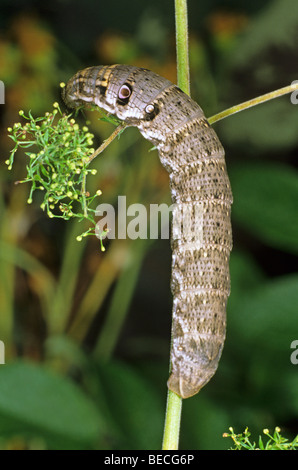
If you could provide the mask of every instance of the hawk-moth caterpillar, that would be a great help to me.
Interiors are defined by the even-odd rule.
[[[232,246],[232,237],[230,215],[232,195],[226,168],[223,148],[215,132],[210,126],[199,105],[168,80],[146,69],[125,65],[90,67],[80,71],[70,79],[63,90],[63,98],[67,106],[74,108],[88,104],[97,106],[129,125],[138,127],[143,136],[157,147],[161,163],[169,173],[172,200],[179,212],[186,208],[190,216],[187,220],[188,230],[177,237],[172,237],[172,270],[171,287],[173,295],[173,307],[171,365],[168,387],[181,397],[186,398],[194,395],[209,381],[216,371],[223,347],[226,327],[226,305],[230,290],[229,257]],[[193,235],[198,229],[194,215],[197,208],[201,213],[202,225],[199,229],[201,236],[199,242]],[[173,227],[175,220],[175,210],[173,216]]]

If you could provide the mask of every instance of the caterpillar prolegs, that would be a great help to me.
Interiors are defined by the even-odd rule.
[[[88,104],[95,105],[122,120],[128,125],[138,127],[143,136],[154,144],[158,149],[161,163],[169,173],[172,200],[175,205],[172,224],[175,228],[175,215],[187,211],[190,216],[182,222],[188,226],[180,235],[172,236],[172,272],[171,287],[173,295],[173,307],[171,365],[168,387],[181,397],[186,398],[195,395],[210,379],[216,371],[223,347],[226,327],[226,305],[230,290],[229,257],[232,246],[232,237],[230,215],[232,195],[226,168],[223,148],[215,132],[210,126],[198,104],[171,82],[146,69],[124,65],[90,67],[80,71],[69,80],[63,91],[63,97],[66,104],[74,108]],[[201,215],[200,227],[196,226],[198,211]]]

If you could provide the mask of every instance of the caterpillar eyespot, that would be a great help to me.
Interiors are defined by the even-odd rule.
[[[150,114],[153,113],[155,108],[154,109],[154,105],[150,104],[148,105],[147,105],[145,109],[146,113]]]
[[[159,113],[159,106],[156,104],[148,104],[145,109],[146,117],[145,115],[145,120],[150,121],[152,121]]]
[[[88,67],[74,75],[61,91],[66,105],[75,108],[91,102],[128,124],[138,127],[143,136],[151,142],[158,150],[161,162],[169,173],[172,200],[176,208],[173,213],[172,254],[172,276],[171,285],[173,296],[172,343],[171,352],[171,371],[168,383],[168,388],[185,399],[194,395],[209,381],[216,371],[224,344],[226,327],[226,304],[230,292],[229,257],[232,246],[232,235],[230,218],[232,195],[226,168],[223,148],[215,132],[206,119],[200,106],[168,80],[146,69],[125,65]],[[175,228],[175,217],[179,217],[183,208],[187,206],[189,215],[187,223],[189,230],[179,235]],[[196,213],[200,213],[200,227],[196,226]],[[132,90],[127,83],[133,83],[134,100],[130,100]],[[116,96],[114,91],[120,83],[124,83]],[[193,233],[200,234],[198,239],[193,238]]]
[[[132,91],[130,87],[128,85],[124,84],[125,85],[122,85],[118,93],[118,95],[119,99],[123,101],[127,101],[131,95]]]

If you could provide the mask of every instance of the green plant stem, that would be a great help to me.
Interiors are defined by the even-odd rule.
[[[162,450],[177,450],[179,446],[179,442],[180,426],[182,406],[182,401],[181,397],[180,397],[170,390],[169,389],[167,400],[167,408],[165,421],[163,441]]]
[[[209,124],[213,124],[218,121],[232,115],[249,108],[265,102],[292,92],[298,89],[298,85],[297,83],[279,89],[268,93],[234,106],[223,111],[209,118],[208,117]]]
[[[186,93],[190,96],[190,88],[189,57],[188,34],[187,2],[187,0],[175,0],[175,12],[176,34],[176,45],[177,67],[177,83],[180,88]]]
[[[175,14],[176,36],[177,71],[177,84],[184,92],[190,95],[189,64],[188,31],[187,4],[187,0],[175,0]],[[179,446],[179,441],[182,406],[182,398],[177,395],[169,389],[167,399],[166,412],[162,450],[177,450]]]
[[[103,151],[127,126],[125,123],[121,123],[103,143],[97,149],[89,158],[88,160],[88,164],[101,153],[103,152]],[[87,213],[86,192],[86,175],[85,175],[82,182],[82,195],[83,205],[84,215],[87,219]]]
[[[93,154],[89,157],[88,162],[89,163],[96,157],[101,153],[103,152],[103,151],[127,126],[127,124],[123,123],[122,123],[116,127],[116,128],[112,133],[100,146]]]
[[[82,199],[83,203],[82,205],[84,213],[84,216],[87,217],[87,211],[86,194],[86,175],[84,175],[82,182]]]

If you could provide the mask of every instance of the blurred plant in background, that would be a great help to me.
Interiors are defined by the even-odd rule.
[[[6,84],[6,104],[1,106],[1,145],[0,338],[5,344],[6,366],[0,366],[0,444],[3,448],[138,448],[155,449],[160,447],[166,390],[171,317],[170,272],[170,249],[168,240],[111,240],[104,255],[98,248],[98,240],[75,241],[81,229],[76,223],[48,220],[39,207],[43,199],[28,207],[29,186],[13,184],[25,176],[25,156],[16,158],[13,172],[8,172],[5,163],[12,148],[7,129],[17,120],[20,108],[39,116],[50,110],[54,101],[59,101],[59,84],[81,68],[99,63],[128,63],[149,68],[173,81],[176,77],[174,36],[160,13],[131,16],[128,11],[105,17],[90,41],[91,28],[88,21],[81,23],[79,32],[75,26],[80,13],[78,2],[66,17],[64,5],[54,3],[49,15],[46,10],[9,13],[0,38],[0,79]],[[297,368],[290,361],[290,344],[297,336],[298,277],[297,270],[298,237],[297,108],[286,97],[230,118],[215,126],[225,148],[234,197],[233,213],[234,247],[231,258],[232,293],[229,301],[227,339],[219,370],[208,386],[196,397],[184,402],[181,448],[227,448],[228,444],[221,436],[230,426],[243,429],[247,424],[254,437],[263,428],[273,428],[278,424],[289,433],[298,434]],[[188,3],[191,23],[200,18],[197,28],[190,31],[190,52],[192,95],[209,116],[229,106],[290,83],[296,78],[296,32],[298,24],[298,7],[288,0],[257,3],[265,7],[259,15],[243,6],[235,11],[220,11],[216,1],[212,10]],[[118,195],[126,195],[128,204],[138,202],[146,205],[170,201],[167,175],[159,163],[157,155],[134,129],[128,129],[91,165],[99,174],[89,182],[91,195],[100,187],[104,201],[116,204]],[[96,146],[114,130],[111,125],[98,120],[94,113],[86,112],[81,121],[89,120]],[[95,1],[83,10],[91,23],[97,6]],[[123,25],[131,24],[131,31],[119,29],[119,14]]]
[[[268,438],[266,443],[264,443],[262,438],[263,437],[259,436],[258,443],[250,441],[250,433],[247,427],[244,432],[240,434],[235,433],[232,427],[229,427],[230,433],[224,433],[223,437],[231,437],[234,443],[234,447],[230,450],[295,450],[298,446],[298,436],[291,442],[280,434],[281,430],[277,426],[275,429],[273,435],[270,435],[269,431],[267,428],[262,431]]]

